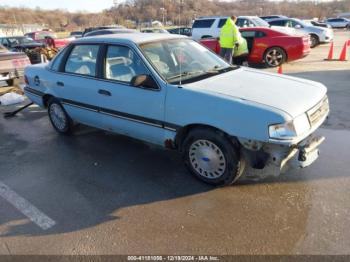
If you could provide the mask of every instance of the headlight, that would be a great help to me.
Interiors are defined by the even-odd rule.
[[[281,139],[291,139],[300,135],[301,135],[310,129],[310,124],[308,118],[306,114],[302,114],[293,120],[282,124],[278,124],[269,126],[269,134],[270,138]]]

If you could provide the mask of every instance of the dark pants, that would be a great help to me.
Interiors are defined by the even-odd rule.
[[[233,50],[233,48],[221,48],[220,52],[220,56],[229,63],[232,64]]]
[[[237,65],[246,65],[248,60],[248,56],[250,55],[246,54],[248,55],[244,55],[233,58],[233,63]]]

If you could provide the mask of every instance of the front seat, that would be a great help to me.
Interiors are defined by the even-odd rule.
[[[110,70],[109,70],[111,75],[110,78],[114,80],[125,82],[130,82],[132,78],[136,75],[135,71],[130,67],[125,65],[126,64],[116,64],[111,66],[110,65]]]

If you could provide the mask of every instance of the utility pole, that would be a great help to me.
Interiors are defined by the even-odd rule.
[[[183,9],[184,0],[179,0],[179,26],[181,26],[181,16]]]

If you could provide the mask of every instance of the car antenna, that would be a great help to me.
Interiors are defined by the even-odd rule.
[[[182,54],[182,49],[180,49],[180,59],[179,63],[180,75],[180,80],[179,84],[182,85],[182,56],[181,52]],[[179,28],[181,24],[181,16],[183,1],[185,0],[179,0],[180,4],[179,9]]]

